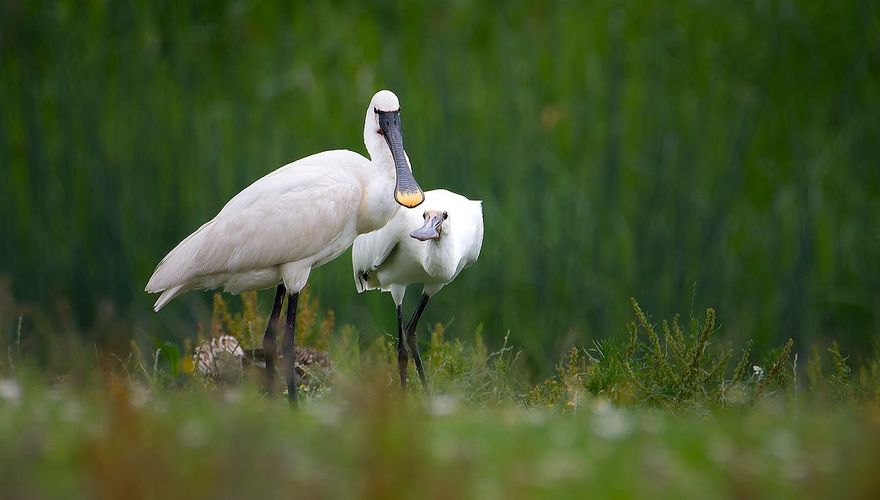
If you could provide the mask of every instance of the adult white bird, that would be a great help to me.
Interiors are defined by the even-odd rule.
[[[425,192],[424,210],[402,210],[383,228],[358,237],[353,244],[352,255],[354,277],[358,293],[373,289],[390,292],[397,308],[398,338],[398,363],[401,386],[406,387],[408,358],[404,335],[414,361],[423,387],[427,388],[427,379],[417,346],[416,326],[429,299],[446,285],[455,279],[462,270],[474,264],[481,250],[483,235],[482,203],[443,189]],[[413,283],[424,283],[420,301],[405,329],[402,322],[402,304],[407,286]]]
[[[363,135],[370,160],[354,152],[343,150],[321,152],[283,166],[259,179],[232,198],[217,215],[182,241],[160,262],[146,286],[146,292],[161,293],[153,308],[158,311],[177,295],[192,289],[212,289],[223,286],[230,294],[277,286],[273,307],[263,341],[267,362],[267,386],[271,393],[274,389],[276,330],[285,293],[288,300],[283,347],[289,399],[296,402],[294,327],[299,292],[305,285],[312,269],[333,260],[347,249],[357,236],[383,227],[401,206],[412,208],[422,203],[424,195],[411,173],[411,166],[403,146],[399,100],[392,91],[382,90],[374,95],[367,110]]]

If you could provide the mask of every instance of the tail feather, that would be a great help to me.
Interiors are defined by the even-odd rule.
[[[183,285],[178,285],[167,289],[163,291],[159,297],[154,305],[154,311],[158,312],[162,308],[169,302],[178,295],[183,292]]]
[[[197,258],[202,247],[204,239],[208,229],[212,224],[213,220],[206,223],[182,241],[160,261],[144,290],[150,293],[158,293],[184,283],[195,276],[199,274],[198,263],[202,260]]]

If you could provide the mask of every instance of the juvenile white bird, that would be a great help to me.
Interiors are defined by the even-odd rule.
[[[415,363],[423,387],[427,388],[427,380],[417,346],[416,326],[429,299],[447,284],[454,280],[462,270],[473,265],[480,253],[483,235],[482,203],[443,189],[426,192],[423,210],[400,209],[395,217],[383,228],[358,237],[353,244],[352,256],[354,277],[358,292],[374,289],[391,292],[397,311],[398,333],[398,363],[401,386],[406,387],[407,371],[407,345]],[[424,283],[421,300],[404,330],[401,306],[407,286],[413,283]]]
[[[192,289],[212,289],[223,286],[230,294],[277,286],[273,307],[263,341],[267,362],[267,386],[271,392],[274,387],[276,330],[285,293],[289,296],[283,347],[289,399],[296,401],[294,329],[298,296],[312,269],[333,260],[347,249],[358,235],[383,227],[396,213],[400,206],[411,208],[423,203],[424,195],[411,173],[411,166],[403,146],[398,97],[387,89],[374,94],[367,110],[363,133],[370,160],[354,152],[343,150],[321,152],[281,167],[259,179],[232,198],[217,215],[181,242],[160,262],[146,286],[146,292],[161,293],[153,308],[157,311],[179,294]]]

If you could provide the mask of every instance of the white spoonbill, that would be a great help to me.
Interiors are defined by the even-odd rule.
[[[212,289],[222,286],[231,294],[277,286],[273,307],[263,341],[267,362],[267,385],[271,394],[274,389],[276,330],[285,293],[289,296],[283,347],[288,395],[293,403],[296,399],[294,326],[299,292],[305,285],[312,269],[333,260],[347,249],[357,236],[383,227],[402,206],[412,208],[422,203],[424,195],[411,173],[411,166],[403,146],[398,97],[387,89],[374,94],[367,111],[364,128],[364,141],[371,159],[347,150],[321,152],[281,167],[259,179],[232,198],[217,215],[182,241],[160,262],[146,286],[146,292],[161,293],[153,308],[157,311],[179,294],[192,289]]]
[[[427,388],[427,380],[417,346],[416,326],[429,299],[453,279],[464,269],[471,266],[479,257],[483,236],[482,203],[443,189],[425,192],[424,210],[400,210],[388,224],[379,230],[359,236],[353,244],[352,257],[355,282],[358,293],[373,289],[391,292],[397,311],[398,335],[398,362],[401,386],[406,387],[408,357],[404,338],[415,363],[423,387]],[[401,306],[407,286],[413,283],[424,283],[421,300],[404,330]]]

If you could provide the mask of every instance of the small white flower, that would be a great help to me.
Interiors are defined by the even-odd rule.
[[[144,408],[151,403],[151,396],[148,389],[142,385],[138,384],[134,384],[131,389],[129,400],[134,407],[139,408]]]
[[[764,374],[764,369],[761,367],[757,365],[753,365],[752,369],[753,369],[754,376],[756,376],[759,380],[763,378]]]
[[[454,397],[441,395],[435,397],[430,400],[427,408],[429,413],[434,416],[446,416],[455,413],[459,407],[459,403]]]
[[[615,408],[606,400],[602,405],[596,405],[593,429],[596,434],[606,439],[612,440],[624,437],[630,433],[632,426],[630,420],[625,413]]]
[[[0,379],[0,399],[1,399],[13,402],[17,402],[21,396],[21,388],[15,380],[11,379]]]
[[[208,430],[202,422],[196,419],[189,419],[182,424],[178,429],[178,437],[183,444],[191,448],[197,448],[203,446],[208,442],[209,438]]]
[[[223,393],[223,398],[226,403],[233,404],[237,403],[242,400],[243,395],[241,390],[233,389],[229,389]]]

